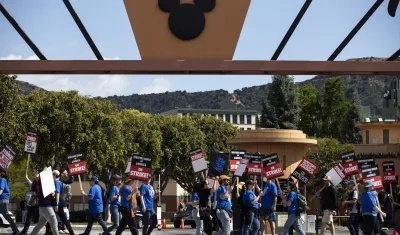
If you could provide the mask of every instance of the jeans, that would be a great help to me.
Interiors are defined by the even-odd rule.
[[[200,218],[198,214],[198,210],[197,208],[193,208],[192,211],[192,216],[195,222],[196,226],[196,231],[195,235],[202,235],[203,229],[203,222]]]
[[[0,214],[2,214],[4,218],[8,221],[13,232],[18,232],[18,228],[15,222],[8,213],[8,208],[9,200],[0,200]]]
[[[120,220],[120,213],[118,207],[110,207],[111,220],[113,224],[109,227],[108,226],[107,232],[110,232],[117,228],[118,228]]]
[[[84,234],[85,234],[89,235],[91,231],[94,221],[97,221],[102,228],[104,232],[103,234],[110,234],[107,231],[107,226],[105,222],[102,217],[102,213],[92,213],[94,214],[89,213],[88,216],[88,224],[85,230]]]
[[[56,215],[53,208],[51,207],[39,207],[39,220],[32,232],[29,234],[33,235],[37,235],[39,232],[46,224],[47,223],[50,225],[51,229],[53,235],[59,235],[59,231],[58,231]]]
[[[359,235],[359,229],[358,218],[358,214],[356,213],[350,213],[349,221],[348,224],[348,228],[351,235]]]
[[[31,220],[33,223],[37,223],[39,218],[39,207],[37,206],[28,206],[27,209],[27,215],[23,230],[21,231],[25,232],[28,231],[29,227],[31,223]]]
[[[241,230],[241,235],[258,235],[260,228],[260,222],[258,218],[255,214],[254,212],[250,212],[251,214],[249,220],[250,220],[248,224],[244,223],[244,225]]]
[[[145,235],[150,235],[153,230],[157,225],[157,217],[156,213],[153,212],[155,211],[150,211],[146,210],[146,211],[143,215],[143,223],[142,234]]]
[[[293,224],[294,229],[301,235],[306,235],[306,234],[302,229],[299,222],[300,216],[294,215],[296,214],[291,214],[290,216],[289,214],[287,221],[285,222],[284,229],[284,235],[288,235],[289,234],[289,230]]]
[[[206,233],[208,235],[212,235],[213,227],[213,225],[212,220],[210,216],[205,216],[207,217],[202,217],[201,220],[203,223],[203,233]]]
[[[221,224],[221,226],[216,235],[230,235],[231,232],[230,219],[228,212],[227,212],[223,209],[217,209],[216,213],[217,217],[219,220]]]
[[[124,230],[125,230],[127,225],[128,225],[132,235],[139,235],[137,227],[137,223],[134,217],[132,217],[131,213],[131,209],[129,208],[122,207],[121,210],[122,217],[120,221],[119,225],[115,234],[116,235],[121,235]]]

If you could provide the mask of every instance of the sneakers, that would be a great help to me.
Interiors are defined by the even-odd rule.
[[[59,234],[68,234],[68,232],[64,230],[59,230]]]

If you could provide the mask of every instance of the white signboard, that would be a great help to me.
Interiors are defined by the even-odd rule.
[[[27,134],[25,145],[24,151],[28,153],[36,154],[37,143],[38,137],[37,139],[37,134],[31,132]]]
[[[131,165],[131,157],[128,158],[127,169],[126,167],[125,172],[126,174],[130,173]]]
[[[193,168],[195,173],[200,172],[207,169],[207,163],[203,155],[203,152],[199,149],[197,150],[193,150],[195,151],[190,152],[190,156]]]
[[[336,186],[342,182],[345,177],[345,172],[344,174],[343,168],[340,164],[336,165],[327,173],[325,174],[331,178],[331,182],[333,186]]]
[[[242,159],[240,163],[236,169],[235,173],[233,174],[236,176],[242,176],[243,174],[246,170],[249,160],[250,159]]]
[[[47,168],[44,171],[40,172],[41,188],[42,186],[43,196],[45,197],[49,195],[54,192],[55,192],[55,185],[53,177],[52,170],[51,166]]]

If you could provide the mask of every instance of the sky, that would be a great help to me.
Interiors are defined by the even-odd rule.
[[[222,89],[232,92],[236,89],[269,83],[271,76],[218,76],[158,75],[84,75],[22,75],[17,78],[51,91],[78,90],[82,95],[103,96],[159,93],[168,91],[185,90],[189,92]],[[318,0],[313,2],[280,56],[279,60],[326,60],[373,4],[376,0]],[[95,59],[94,55],[66,8],[61,0],[0,0],[3,5],[48,59],[59,60],[76,60]],[[304,2],[303,0],[252,0],[234,56],[234,60],[266,60],[270,59]],[[105,59],[139,60],[140,56],[124,5],[122,0],[71,0],[71,3],[100,51]],[[387,12],[388,0],[386,0],[335,60],[345,60],[351,58],[375,56],[376,57],[388,57],[400,48],[400,8],[396,17],[390,17]],[[38,59],[32,51],[4,17],[0,14],[0,59]],[[296,83],[310,78],[313,76],[295,76]]]

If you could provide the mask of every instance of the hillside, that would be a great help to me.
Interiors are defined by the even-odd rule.
[[[247,87],[235,90],[232,94],[224,90],[217,90],[191,93],[184,91],[167,92],[163,93],[142,95],[134,94],[127,96],[112,96],[104,98],[96,98],[99,99],[107,99],[116,103],[120,108],[125,109],[131,108],[150,113],[159,113],[177,108],[225,109],[236,109],[261,110],[261,104],[267,96],[269,84],[259,86]],[[379,116],[382,103],[383,94],[388,88],[391,80],[395,78],[400,78],[399,76],[366,76],[344,75],[339,77],[343,80],[346,85],[345,92],[348,97],[352,93],[354,89],[358,90],[363,106],[371,106],[371,114]],[[328,78],[337,76],[317,76],[313,78],[296,84],[299,86],[306,84],[312,84],[322,93],[325,83]],[[35,89],[42,89],[27,83],[17,81],[22,88],[21,94],[26,94]],[[384,60],[381,58],[368,57],[368,58],[350,59],[353,60]]]

